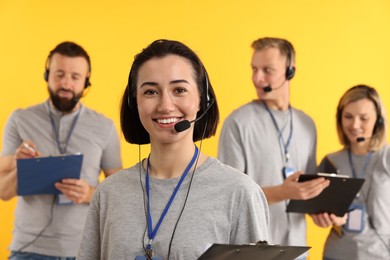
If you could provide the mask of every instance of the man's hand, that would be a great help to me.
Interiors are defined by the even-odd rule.
[[[39,156],[39,152],[36,149],[36,148],[35,144],[29,141],[23,141],[23,143],[16,149],[15,154],[15,159],[30,158],[34,157]]]
[[[309,181],[302,182],[298,182],[299,176],[304,172],[298,171],[291,175],[287,178],[285,180],[281,186],[281,191],[285,194],[285,198],[288,199],[301,200],[305,200],[313,198],[319,195],[325,188],[329,186],[330,181],[322,177],[317,178]]]
[[[35,144],[30,141],[25,140],[16,150],[14,155],[10,155],[2,157],[0,157],[0,199],[5,201],[11,199],[17,195],[17,164],[16,160],[24,158],[32,158],[40,155],[36,148]]]
[[[91,186],[85,181],[81,179],[64,179],[60,182],[55,183],[55,187],[61,191],[68,198],[75,203],[81,204],[82,203],[88,203],[91,201],[95,188]]]
[[[312,217],[314,223],[318,226],[325,228],[332,225],[341,226],[345,224],[347,220],[347,215],[346,213],[343,217],[339,217],[333,214],[323,213],[319,213],[321,214],[313,214],[309,215]]]
[[[262,187],[266,197],[269,205],[283,201],[291,199],[300,200],[306,200],[315,197],[321,193],[325,188],[329,186],[330,181],[322,177],[316,178],[316,179],[304,182],[298,182],[298,178],[304,172],[299,171],[294,173],[284,180],[284,181],[281,185],[265,187]]]

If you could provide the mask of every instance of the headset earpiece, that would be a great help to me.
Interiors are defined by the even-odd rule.
[[[85,89],[89,87],[91,84],[89,79],[89,75],[87,78],[86,76],[84,87]]]
[[[289,66],[286,70],[286,80],[290,80],[294,77],[295,73],[295,67]]]
[[[209,89],[208,76],[206,70],[205,71],[205,75],[206,91],[206,102],[207,104],[210,103],[210,96]]]
[[[48,69],[45,69],[44,76],[44,80],[47,82],[48,81],[49,71]]]
[[[287,67],[285,76],[286,80],[290,80],[294,77],[296,68],[293,66],[294,58],[294,51],[292,45],[288,43],[287,45],[288,47],[288,58],[289,62]]]
[[[376,124],[379,128],[384,122],[383,117],[380,115],[379,114],[377,121],[376,120]]]
[[[384,121],[382,115],[381,116],[380,111],[378,111],[378,117],[375,123],[374,129],[373,130],[373,134],[376,134],[378,130],[384,123]]]
[[[49,57],[47,57],[45,64],[44,79],[47,83],[48,82],[49,74],[49,66],[50,58],[50,54]]]
[[[210,94],[209,87],[209,82],[207,73],[205,69],[204,68],[205,84],[205,89],[206,95],[201,99],[206,100],[201,102],[202,104],[202,108],[203,110],[207,109],[208,106],[214,102],[214,101]]]
[[[381,128],[384,123],[384,119],[382,115],[382,112],[381,107],[379,102],[378,104],[374,97],[379,96],[375,89],[371,88],[367,86],[368,93],[372,96],[371,99],[371,100],[374,104],[376,109],[377,117],[373,131],[373,134],[376,134],[379,129]]]

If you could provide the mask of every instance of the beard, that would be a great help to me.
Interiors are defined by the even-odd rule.
[[[49,86],[48,89],[52,103],[57,110],[61,112],[68,113],[72,111],[78,103],[83,94],[83,92],[81,92],[76,94],[75,92],[68,90],[62,89],[58,89],[55,93]],[[58,95],[59,90],[60,91],[67,91],[72,93],[73,94],[71,99],[63,98]]]

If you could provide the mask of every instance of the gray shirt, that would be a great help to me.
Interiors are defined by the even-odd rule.
[[[285,158],[283,144],[270,115],[263,104],[257,101],[253,101],[233,111],[225,121],[220,135],[218,151],[218,159],[246,173],[262,187],[281,185],[284,180],[282,169],[285,163]],[[296,170],[301,170],[307,173],[316,173],[316,130],[313,120],[301,111],[292,108],[292,135],[288,149],[290,156],[288,167],[292,167]],[[286,245],[306,245],[306,228],[305,215],[296,213],[286,213],[287,200],[270,205],[270,243]],[[290,112],[271,110],[282,133],[284,143],[287,143],[290,132]]]
[[[359,198],[355,199],[354,203],[363,204],[365,208],[364,219],[364,230],[360,233],[354,232],[350,232],[343,226],[341,238],[333,229],[330,233],[326,241],[324,252],[324,256],[335,259],[371,260],[372,259],[390,259],[390,159],[390,146],[387,145],[378,151],[373,153],[368,164],[363,176],[363,172],[366,156],[362,155],[352,155],[352,162],[357,176],[366,180],[361,189]],[[352,170],[350,166],[347,150],[344,149],[326,156],[332,162],[342,175],[346,175],[353,177]],[[324,166],[325,157],[320,164],[319,170],[322,171]]]
[[[153,248],[157,255],[167,258],[169,244],[172,239],[170,259],[196,259],[210,246],[214,243],[233,244],[241,244],[268,239],[267,228],[269,220],[267,204],[264,196],[259,187],[246,175],[231,167],[221,164],[217,159],[209,158],[204,164],[197,168],[191,186],[190,182],[192,171],[186,176],[169,210],[158,231],[153,243]],[[138,255],[144,255],[142,247],[148,244],[147,226],[144,201],[145,179],[145,172],[138,164],[131,168],[121,171],[104,181],[97,189],[90,207],[78,257],[79,260],[91,259],[134,259]],[[150,177],[150,192],[151,212],[154,228],[179,179],[158,179]],[[184,210],[179,222],[179,215],[185,204]],[[189,190],[189,195],[186,203],[185,198]],[[178,224],[173,236],[173,231],[176,224]]]
[[[50,217],[52,222],[35,242],[23,250],[24,251],[53,256],[76,256],[88,208],[87,204],[58,205],[54,201],[54,195],[37,195],[33,196],[19,196],[16,207],[14,228],[12,242],[9,250],[18,250],[38,236],[42,229],[50,222]],[[81,105],[79,117],[69,141],[66,153],[82,153],[84,157],[81,174],[81,178],[88,182],[92,186],[97,186],[101,169],[113,169],[121,167],[120,147],[118,135],[112,120]],[[41,104],[24,109],[19,109],[13,112],[5,126],[3,139],[2,156],[13,155],[24,139],[34,142],[42,156],[56,155],[60,154],[56,141],[49,114],[49,104],[46,102]],[[56,128],[59,133],[60,144],[64,147],[70,129],[74,119],[79,111],[64,115],[50,107]],[[51,209],[53,205],[52,215]]]

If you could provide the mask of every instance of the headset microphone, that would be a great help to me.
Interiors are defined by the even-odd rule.
[[[268,85],[264,87],[263,88],[264,93],[268,93],[274,90],[276,90],[282,87],[283,87],[283,86],[286,81],[285,79],[282,84],[279,86],[275,88],[272,88],[271,85]]]
[[[191,121],[185,120],[179,122],[174,125],[175,131],[178,132],[182,132],[190,128],[191,124],[192,123],[196,122],[204,117],[208,111],[214,103],[214,99],[212,98],[211,97],[205,110],[200,116],[195,119]]]
[[[270,85],[269,85],[265,87],[264,86],[263,91],[266,93],[268,93],[272,91],[272,89]]]
[[[367,139],[364,137],[358,137],[356,138],[356,142],[360,143],[358,142],[363,142]]]

